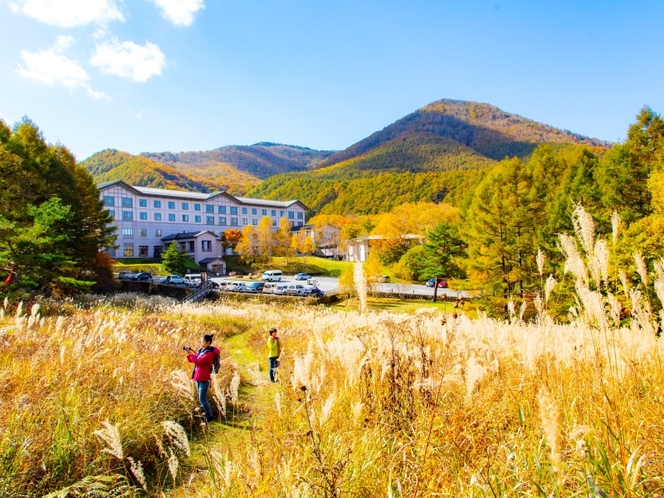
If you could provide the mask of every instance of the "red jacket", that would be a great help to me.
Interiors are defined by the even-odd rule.
[[[194,363],[195,367],[192,376],[192,380],[204,382],[210,380],[212,368],[214,360],[214,355],[220,353],[219,349],[215,347],[211,347],[212,351],[202,348],[195,354],[191,354],[187,355],[187,359],[190,363]]]

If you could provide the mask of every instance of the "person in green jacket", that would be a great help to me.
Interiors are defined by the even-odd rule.
[[[276,377],[279,364],[279,359],[281,352],[281,345],[280,340],[277,335],[277,331],[275,327],[269,330],[269,337],[267,343],[268,354],[269,362],[269,377],[271,382],[277,382]]]

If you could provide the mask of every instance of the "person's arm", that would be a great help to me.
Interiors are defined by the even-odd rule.
[[[190,363],[194,363],[197,366],[212,365],[214,357],[214,352],[207,352],[198,358],[196,354],[188,354],[187,359]]]

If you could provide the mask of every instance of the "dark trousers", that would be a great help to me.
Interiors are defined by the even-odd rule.
[[[204,411],[207,421],[212,421],[213,417],[212,410],[207,398],[207,392],[209,387],[210,381],[201,382],[203,381],[197,381],[197,390],[199,398],[199,401]]]
[[[277,357],[270,357],[269,360],[269,377],[271,382],[276,382],[277,372],[277,371],[279,364],[279,358]]]

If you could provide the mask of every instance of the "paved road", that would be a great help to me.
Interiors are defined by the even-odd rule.
[[[433,297],[433,288],[426,287],[425,285],[411,284],[383,283],[375,283],[371,284],[376,291],[387,293],[402,294],[413,294]],[[322,277],[314,277],[318,287],[325,292],[338,289],[338,278],[321,276]],[[468,299],[472,296],[466,291],[459,291],[443,288],[438,288],[438,296],[448,296],[452,298],[464,297],[464,299]],[[307,283],[302,281],[297,282],[293,276],[285,275],[281,282],[286,284],[293,283]],[[210,279],[218,283],[224,281],[228,282],[239,281],[233,278],[213,277]]]

